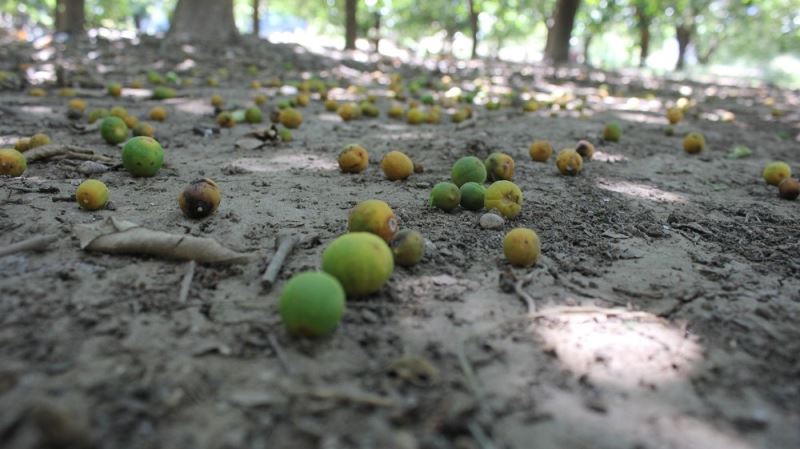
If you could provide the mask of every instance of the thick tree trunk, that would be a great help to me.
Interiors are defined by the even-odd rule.
[[[57,0],[56,4],[55,19],[56,31],[66,33],[72,36],[79,36],[84,33],[85,13],[85,0]]]
[[[545,52],[546,59],[556,64],[564,63],[568,62],[569,58],[570,40],[574,24],[576,14],[580,4],[580,0],[558,0],[553,16],[553,20],[552,25],[549,29]]]
[[[687,25],[676,25],[676,38],[678,42],[678,58],[676,64],[675,70],[682,70],[685,66],[686,51],[691,40],[692,28]]]
[[[233,0],[178,0],[177,4],[173,13],[168,38],[173,41],[184,42],[221,42],[225,43],[237,40],[239,35],[235,22],[233,12]]]
[[[260,0],[252,0],[252,32],[254,36],[259,37],[260,33],[260,18],[261,20],[260,11]]]
[[[640,46],[640,50],[639,67],[643,67],[646,65],[646,61],[649,55],[650,37],[650,27],[651,19],[642,8],[637,7],[636,11],[637,17],[637,26],[639,30]]]
[[[477,56],[478,39],[479,23],[479,13],[475,7],[475,0],[468,0],[469,14],[472,43],[471,52],[471,58],[475,59]]]
[[[583,63],[588,66],[592,65],[591,64],[589,54],[590,47],[594,36],[593,34],[587,34],[584,39],[583,46],[583,56],[584,60]]]
[[[357,27],[357,0],[345,0],[345,49],[356,49]]]
[[[374,13],[373,28],[373,34],[372,39],[375,53],[379,53],[380,49],[381,33],[381,21],[382,17],[379,11]]]

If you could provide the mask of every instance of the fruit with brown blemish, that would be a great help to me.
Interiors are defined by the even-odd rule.
[[[521,191],[517,185],[510,181],[504,180],[493,182],[486,190],[484,197],[484,207],[490,211],[495,210],[506,218],[514,218],[520,213],[523,201],[523,196]]]
[[[31,149],[51,144],[51,139],[46,134],[42,133],[37,133],[31,136],[29,140],[28,149]]]
[[[101,181],[94,179],[90,179],[81,183],[76,190],[75,198],[78,204],[82,209],[92,211],[102,209],[105,207],[108,202],[109,196],[109,191],[106,185]]]
[[[115,145],[124,142],[128,137],[129,129],[125,122],[120,118],[116,116],[110,116],[103,119],[100,126],[101,136],[107,143]]]
[[[705,140],[703,135],[697,132],[692,132],[687,134],[684,138],[683,143],[683,148],[686,153],[691,154],[696,154],[702,152],[705,147]]]
[[[366,232],[351,232],[337,238],[327,246],[322,255],[322,269],[339,280],[348,297],[362,297],[380,290],[391,275],[394,268],[394,261],[392,252],[387,243],[376,235]]]
[[[295,109],[290,107],[291,108],[286,108],[280,111],[279,116],[279,122],[285,127],[290,129],[294,129],[299,128],[303,121],[303,117],[301,113]]]
[[[672,126],[678,123],[683,120],[683,111],[678,107],[669,107],[666,113],[666,117],[668,121]]]
[[[603,139],[607,141],[613,142],[617,142],[620,140],[622,132],[621,127],[618,122],[610,122],[604,127],[603,134]]]
[[[785,178],[779,185],[779,196],[784,199],[793,200],[800,196],[800,183],[797,179],[789,178]]]
[[[348,232],[369,232],[379,236],[388,242],[393,238],[398,229],[398,225],[397,218],[389,205],[382,201],[373,199],[364,201],[355,206],[351,211],[348,218]]]
[[[343,173],[360,173],[367,169],[369,159],[369,155],[367,150],[360,145],[356,144],[350,144],[345,147],[343,151],[339,154],[338,161],[340,169]]]
[[[27,160],[20,152],[14,149],[0,149],[0,175],[5,176],[10,176],[14,177],[21,176],[25,171],[27,167]]]
[[[791,168],[786,162],[776,161],[766,165],[762,173],[763,178],[768,184],[778,186],[786,179],[791,178]]]
[[[545,140],[535,140],[529,148],[529,154],[532,160],[538,162],[547,162],[552,155],[553,151],[552,146],[549,141]]]
[[[476,182],[467,182],[460,186],[460,204],[462,208],[473,211],[481,210],[484,206],[486,190],[486,187]]]
[[[166,120],[168,116],[167,109],[162,106],[157,106],[152,108],[151,108],[148,115],[151,120],[162,122]]]
[[[446,212],[449,212],[457,208],[460,203],[460,191],[459,187],[452,183],[446,182],[441,182],[434,186],[431,192],[429,200],[429,206],[438,208]]]
[[[28,138],[19,138],[15,144],[14,149],[20,152],[21,153],[26,151],[30,149],[30,139]]]
[[[418,231],[405,229],[398,232],[392,240],[390,244],[394,257],[395,264],[405,267],[410,267],[420,262],[424,255],[425,251],[425,241],[423,237]]]
[[[485,164],[481,160],[474,156],[466,156],[457,160],[453,165],[451,171],[451,179],[456,186],[460,187],[468,182],[474,182],[482,185],[486,180],[487,176],[487,169]]]
[[[279,312],[282,321],[290,334],[305,337],[319,337],[329,334],[334,331],[340,322],[345,310],[345,292],[339,281],[328,273],[308,271],[294,275],[286,284],[281,293],[279,300]]]
[[[155,131],[152,125],[147,123],[141,122],[134,127],[132,131],[134,136],[139,136],[154,137]]]
[[[144,177],[151,177],[156,175],[161,168],[164,156],[164,151],[160,144],[153,138],[144,136],[130,138],[125,144],[122,150],[122,160],[124,168],[133,176]]]
[[[580,140],[577,144],[575,150],[582,158],[584,160],[591,160],[595,151],[595,147],[592,143],[585,140]]]
[[[508,232],[505,237],[503,243],[503,248],[506,259],[514,266],[523,267],[531,266],[535,264],[540,254],[540,241],[538,236],[535,231],[527,228],[515,228]]]
[[[575,150],[565,149],[560,151],[556,158],[556,165],[561,174],[567,176],[575,176],[581,172],[583,165],[583,159]]]
[[[213,180],[206,178],[202,178],[191,182],[181,193],[178,198],[179,207],[183,212],[186,217],[193,219],[204,218],[214,213],[217,209],[221,200],[221,196],[218,186]]]
[[[400,151],[391,151],[383,157],[381,164],[381,168],[385,175],[390,181],[403,180],[409,177],[414,172],[414,166],[412,160],[404,153]]]
[[[495,152],[488,156],[484,163],[486,170],[488,180],[511,180],[514,173],[515,164],[513,158],[507,154],[500,152]]]
[[[361,109],[357,104],[353,103],[346,103],[339,106],[337,112],[341,119],[346,122],[359,118],[361,115]]]
[[[110,96],[115,97],[120,97],[122,92],[122,87],[120,83],[114,82],[110,83],[107,87],[107,92]]]
[[[233,128],[236,124],[235,118],[231,112],[227,111],[224,111],[219,113],[216,117],[216,121],[219,126],[223,128]]]

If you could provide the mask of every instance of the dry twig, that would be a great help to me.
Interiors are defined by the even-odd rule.
[[[279,238],[279,245],[277,250],[261,278],[262,287],[266,290],[270,290],[274,284],[286,259],[291,252],[298,241],[298,237],[289,235]]]
[[[23,251],[40,251],[45,249],[52,243],[59,238],[55,235],[45,235],[31,238],[18,243],[12,244],[0,249],[0,257],[9,255]]]

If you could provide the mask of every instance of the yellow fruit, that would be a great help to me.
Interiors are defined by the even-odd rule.
[[[194,181],[182,191],[178,198],[179,206],[186,217],[194,219],[207,217],[215,212],[220,204],[221,198],[220,192],[216,183],[212,180],[207,178],[203,178]]]
[[[76,95],[76,91],[74,89],[70,88],[62,88],[57,91],[57,95],[61,97],[73,97]]]
[[[219,126],[225,128],[231,128],[235,126],[236,122],[232,114],[228,111],[224,111],[217,114],[216,121]]]
[[[115,106],[110,109],[110,114],[111,116],[115,116],[119,118],[123,118],[129,115],[128,112],[124,107],[120,106]]]
[[[585,140],[580,140],[577,144],[575,150],[584,160],[591,160],[595,151],[595,148],[593,144]]]
[[[130,83],[130,87],[134,89],[140,89],[144,87],[144,83],[143,80],[139,79],[135,79]]]
[[[680,108],[676,107],[672,107],[667,110],[666,117],[670,124],[674,125],[682,121],[683,117],[683,112]]]
[[[539,110],[540,106],[539,102],[535,100],[528,100],[523,106],[523,110],[526,112],[535,112]]]
[[[149,112],[149,119],[157,121],[163,121],[167,119],[168,113],[164,107],[160,106],[157,106],[152,108]]]
[[[484,162],[487,174],[487,178],[490,180],[511,180],[514,173],[515,164],[511,156],[501,152],[496,152],[489,155],[485,162]]]
[[[392,240],[390,244],[394,255],[394,260],[397,265],[406,267],[410,267],[418,263],[424,255],[425,249],[425,240],[419,232],[412,230],[405,229],[398,232]]]
[[[250,87],[252,89],[260,89],[262,86],[260,81],[258,80],[253,80],[252,82],[251,80]]]
[[[350,144],[341,152],[338,158],[338,161],[340,169],[343,173],[361,173],[368,167],[369,156],[367,150],[358,144]]]
[[[82,209],[92,211],[101,209],[105,207],[109,198],[109,191],[106,185],[101,181],[93,179],[89,179],[80,184],[76,191],[76,201]]]
[[[294,129],[298,128],[303,122],[303,118],[301,113],[295,109],[291,108],[287,108],[280,111],[279,116],[279,122],[287,128]]]
[[[107,117],[111,113],[107,109],[103,108],[99,108],[91,111],[90,112],[87,119],[90,124],[95,122],[100,119]]]
[[[521,210],[523,199],[522,193],[518,186],[511,182],[506,180],[502,180],[492,183],[486,190],[484,197],[484,206],[488,211],[496,210],[502,215],[507,218],[512,218],[517,216]]]
[[[529,154],[533,161],[540,162],[547,162],[552,155],[553,151],[552,146],[549,141],[543,140],[537,140],[532,143],[529,149]]]
[[[139,121],[140,120],[136,117],[132,115],[128,115],[122,118],[128,128],[133,128],[138,125]]]
[[[154,137],[154,128],[150,124],[144,123],[139,123],[134,127],[133,132],[133,136],[139,136]]]
[[[800,182],[796,179],[791,178],[787,178],[782,181],[779,185],[779,196],[784,199],[793,200],[800,196]]]
[[[107,90],[108,94],[113,97],[121,97],[122,87],[119,83],[112,83],[108,85]]]
[[[46,96],[46,92],[44,89],[38,88],[33,88],[29,90],[28,94],[33,97],[42,97]]]
[[[210,102],[212,106],[216,108],[220,108],[224,105],[225,101],[221,95],[215,94],[216,95],[212,95]]]
[[[413,172],[414,166],[412,160],[405,154],[399,151],[391,151],[384,156],[381,162],[381,167],[387,179],[391,181],[407,179]]]
[[[377,291],[382,287],[391,275],[394,268],[394,262],[392,252],[386,242],[374,234],[363,232],[356,232],[343,235],[334,240],[323,252],[322,259],[322,269],[338,279],[348,296],[353,297],[361,297]]]
[[[406,118],[408,123],[414,125],[422,124],[425,120],[425,113],[421,110],[417,108],[411,108],[407,111]]]
[[[360,107],[354,103],[347,103],[340,105],[337,111],[338,115],[342,118],[343,121],[348,121],[359,118],[361,114]]]
[[[329,98],[325,100],[324,104],[325,110],[329,112],[333,112],[337,110],[339,106],[337,101]]]
[[[565,149],[559,152],[556,159],[556,164],[558,169],[562,175],[573,176],[579,174],[582,169],[583,161],[580,155],[575,150]]]
[[[360,203],[351,210],[348,220],[348,232],[369,232],[379,236],[387,242],[391,240],[397,231],[398,227],[397,219],[393,211],[385,202],[378,200],[368,200]]]
[[[267,103],[267,99],[266,95],[260,94],[253,96],[253,100],[256,105],[261,106]],[[216,106],[218,105],[213,105]]]
[[[305,94],[298,94],[295,99],[295,104],[296,102],[297,106],[304,107],[308,105],[310,101],[310,99],[309,95]]]
[[[504,253],[508,261],[513,265],[521,267],[526,267],[535,264],[540,254],[540,242],[538,236],[533,230],[525,228],[515,228],[508,232],[505,237],[503,243],[503,247]]]
[[[15,177],[20,176],[24,173],[27,167],[27,160],[19,151],[12,149],[0,149],[0,175],[5,176],[11,176]]]
[[[769,184],[778,186],[786,179],[791,178],[791,168],[787,163],[778,161],[770,163],[765,167],[762,174],[765,181]]]
[[[460,123],[467,119],[468,117],[467,113],[464,109],[460,109],[454,113],[451,117],[451,121],[454,123]]]
[[[73,99],[68,102],[68,107],[69,109],[77,112],[82,113],[85,111],[86,107],[86,103],[84,100],[78,99]]]
[[[683,141],[683,148],[687,153],[692,154],[696,154],[701,152],[705,147],[705,142],[704,138],[702,134],[695,132],[693,132],[686,135]]]
[[[15,145],[14,149],[20,152],[24,152],[30,149],[30,139],[28,138],[20,138],[15,144]]]
[[[304,272],[294,276],[289,280],[281,293],[279,301],[279,312],[282,320],[290,334],[308,337],[319,337],[330,333],[338,326],[345,309],[345,292],[339,281],[328,273],[322,272]]]
[[[395,119],[399,119],[403,117],[404,113],[404,109],[402,104],[395,102],[390,107],[387,113],[389,117]]]
[[[30,137],[28,148],[31,149],[50,144],[52,140],[45,134],[41,133],[37,133]]]

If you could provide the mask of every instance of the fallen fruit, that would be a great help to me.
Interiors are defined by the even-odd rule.
[[[19,151],[12,149],[0,149],[0,175],[16,177],[22,175],[25,171],[27,167],[27,160]]]
[[[379,290],[389,278],[394,268],[394,264],[392,252],[386,242],[376,235],[365,232],[355,232],[342,235],[329,244],[322,254],[322,269],[339,280],[347,295],[351,297],[357,297],[364,296]]]
[[[89,112],[87,119],[88,123],[94,123],[98,120],[106,117],[111,114],[108,109],[103,108],[94,109]]]
[[[473,211],[481,210],[484,207],[485,195],[487,189],[483,185],[476,182],[467,182],[460,186],[460,204],[462,208]]]
[[[390,245],[392,249],[395,263],[400,266],[409,267],[415,265],[423,258],[425,250],[425,242],[423,237],[418,231],[405,229],[398,232],[391,242]]]
[[[584,160],[591,160],[595,151],[595,147],[592,143],[585,140],[580,140],[577,144],[575,150]]]
[[[86,107],[86,103],[84,100],[78,99],[73,99],[68,102],[68,108],[70,111],[74,111],[81,114],[85,111]]]
[[[391,151],[382,158],[381,167],[387,179],[391,181],[399,180],[403,180],[407,178],[414,172],[414,166],[412,161],[405,153],[398,151]]]
[[[123,147],[122,152],[122,160],[124,168],[134,176],[147,177],[151,177],[158,173],[162,165],[164,154],[163,149],[159,143],[151,137],[140,136],[131,138]]]
[[[403,107],[402,104],[395,102],[390,107],[387,113],[387,115],[391,118],[395,119],[399,119],[403,117],[404,113]]]
[[[666,117],[671,125],[674,125],[682,121],[683,117],[683,111],[678,107],[671,107],[667,110]]]
[[[356,119],[360,117],[361,113],[359,106],[354,103],[346,103],[339,106],[337,111],[338,115],[342,118],[343,121],[348,121]]]
[[[122,119],[116,116],[110,116],[103,119],[100,126],[101,134],[102,138],[109,144],[118,144],[124,142],[128,137],[128,127]]]
[[[261,106],[267,103],[267,96],[263,94],[258,94],[253,97],[253,99],[254,103],[259,106]]]
[[[366,200],[355,206],[351,211],[348,218],[348,232],[368,232],[379,236],[387,242],[391,240],[397,231],[398,227],[397,219],[394,213],[388,204],[379,200]]]
[[[211,105],[216,108],[221,108],[224,104],[224,99],[221,95],[217,94],[213,95],[210,100]]]
[[[800,196],[800,183],[797,179],[789,178],[785,178],[779,185],[779,196],[784,199],[793,200]]]
[[[507,154],[500,152],[495,152],[488,156],[484,163],[486,170],[488,179],[492,181],[497,180],[511,180],[514,173],[515,164],[513,158]]]
[[[786,179],[791,178],[791,169],[789,165],[784,162],[777,161],[767,164],[762,173],[764,180],[769,184],[778,186]]]
[[[122,119],[123,119],[129,115],[128,111],[123,107],[121,106],[115,106],[110,109],[110,113],[109,115],[118,117]]]
[[[457,160],[453,165],[451,172],[451,179],[456,186],[460,187],[468,182],[473,182],[481,184],[486,181],[487,173],[486,167],[481,160],[474,156],[466,156]]]
[[[333,99],[329,98],[327,99],[326,99],[324,103],[324,107],[326,111],[331,112],[337,111],[337,110],[339,106],[337,101]]]
[[[252,124],[259,123],[263,122],[263,115],[261,109],[257,107],[250,107],[245,112],[245,121]]]
[[[302,114],[298,110],[291,108],[286,108],[280,111],[279,117],[279,121],[284,127],[292,129],[296,129],[302,124],[303,120]]]
[[[28,149],[31,149],[50,144],[52,140],[46,134],[42,133],[37,133],[30,137],[28,145]]]
[[[506,180],[501,180],[495,182],[488,187],[485,193],[484,206],[488,211],[496,210],[506,218],[512,218],[517,216],[521,210],[523,199],[522,193],[518,186],[511,182]]]
[[[521,267],[526,267],[535,264],[540,254],[540,242],[538,236],[533,230],[526,228],[515,228],[508,232],[505,237],[503,243],[503,247],[504,253],[508,261],[513,265]]]
[[[42,97],[46,96],[46,92],[44,89],[40,88],[33,88],[28,91],[29,96],[36,97]]]
[[[141,136],[154,137],[154,133],[155,133],[154,129],[150,124],[142,122],[136,125],[133,129],[133,136]]]
[[[232,113],[228,111],[224,111],[219,113],[216,117],[216,121],[219,126],[223,128],[232,128],[237,124]]]
[[[345,292],[341,284],[336,278],[325,272],[304,272],[295,275],[288,281],[280,295],[279,304],[279,313],[284,324],[290,334],[308,337],[318,337],[331,333],[339,324],[345,309]]]
[[[139,120],[136,116],[132,115],[127,115],[124,117],[122,117],[122,119],[125,123],[129,130],[130,129],[131,129],[138,125],[139,121]]]
[[[212,179],[204,178],[191,182],[181,193],[178,198],[179,207],[183,212],[186,217],[193,219],[204,218],[214,213],[217,209],[221,200],[220,192],[217,184]]]
[[[604,127],[603,134],[603,139],[609,141],[613,142],[617,142],[620,140],[622,131],[620,125],[616,122],[610,122]]]
[[[684,151],[690,154],[696,154],[701,152],[705,147],[705,140],[702,134],[695,132],[691,132],[686,135],[683,141],[683,147]]]
[[[380,111],[378,107],[373,103],[365,101],[360,104],[360,108],[364,116],[374,118],[380,116]]]
[[[406,114],[406,119],[408,124],[417,125],[422,123],[425,121],[426,117],[425,113],[421,110],[417,108],[410,108]]]
[[[455,209],[460,204],[460,192],[459,187],[454,184],[447,182],[441,182],[434,186],[431,192],[429,202],[429,206],[438,208],[446,212],[449,212]]]
[[[552,155],[553,151],[552,146],[549,141],[545,140],[535,140],[531,145],[529,149],[529,153],[532,160],[538,162],[547,162]]]
[[[562,175],[573,176],[579,174],[582,169],[583,161],[580,155],[575,150],[565,149],[560,151],[556,158],[556,164],[558,169]]]
[[[168,113],[164,107],[160,106],[157,106],[152,108],[149,112],[149,119],[161,122],[167,119]]]
[[[122,90],[122,86],[118,83],[115,82],[110,84],[107,87],[107,92],[110,96],[115,97],[120,97],[121,95]]]
[[[295,102],[298,107],[304,107],[308,105],[310,101],[310,99],[309,95],[305,94],[298,94],[295,99]]]
[[[290,142],[293,140],[293,136],[290,130],[286,128],[281,128],[279,131],[279,136],[282,142]]]
[[[106,185],[101,181],[93,179],[89,179],[81,183],[76,190],[76,200],[82,209],[92,211],[101,209],[105,207],[108,201],[109,195],[109,191]]]
[[[30,149],[30,139],[28,138],[20,138],[15,144],[14,149],[22,153]]]
[[[177,94],[174,88],[167,87],[163,86],[159,86],[154,89],[152,98],[157,100],[161,100],[174,98]]]
[[[338,157],[338,161],[340,169],[343,173],[361,173],[368,167],[369,156],[367,150],[358,144],[349,144],[345,148]]]

